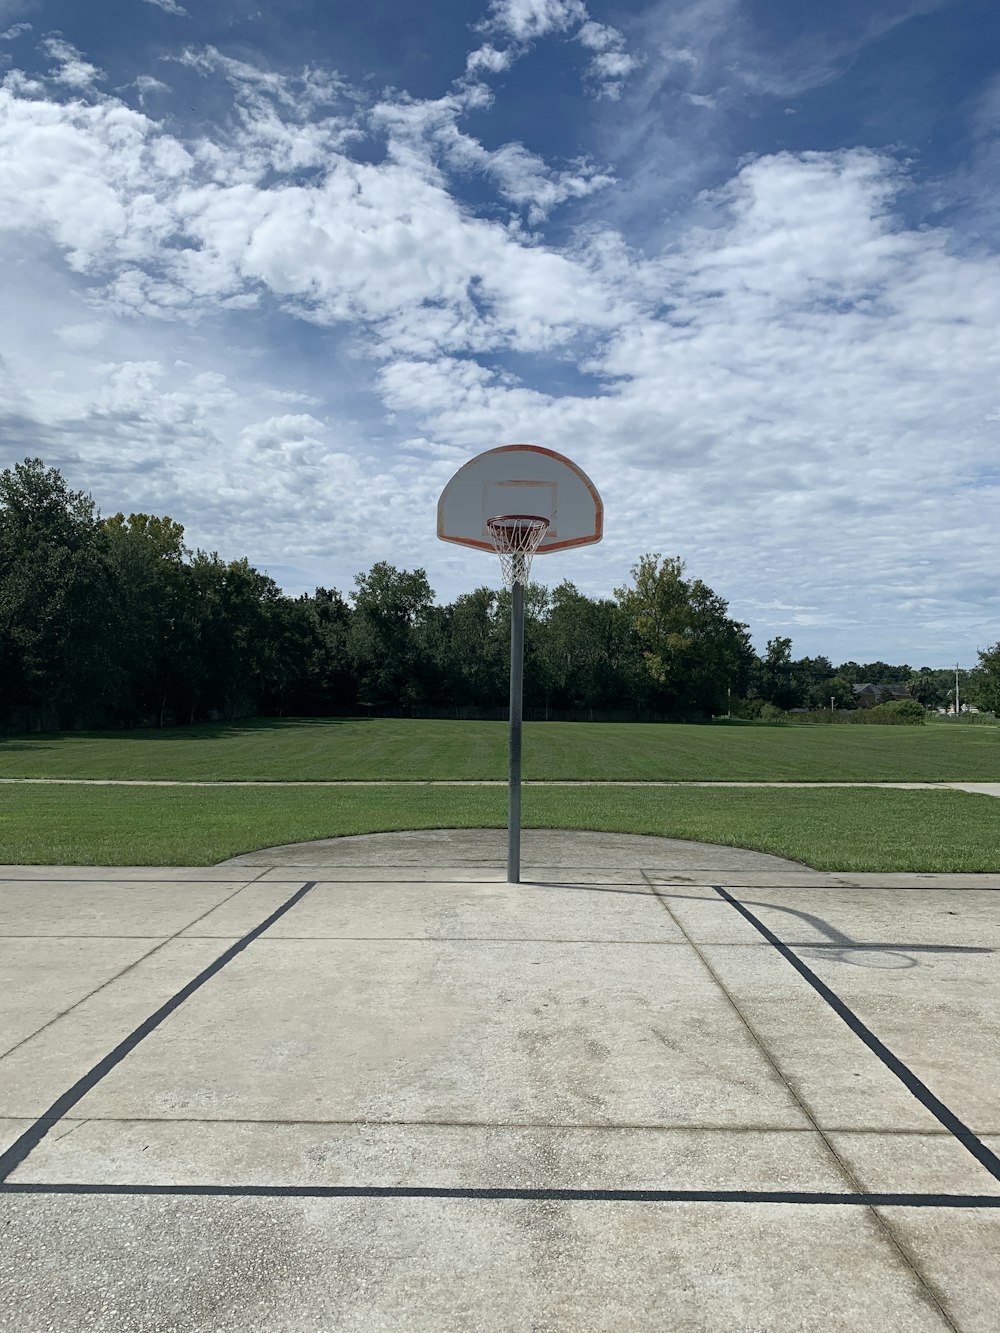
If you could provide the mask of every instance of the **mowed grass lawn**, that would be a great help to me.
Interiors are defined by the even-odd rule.
[[[505,827],[507,795],[502,787],[446,787],[382,784],[369,787],[228,787],[0,786],[0,860],[8,864],[205,865],[263,847],[340,835],[423,828]],[[986,796],[934,791],[692,788],[526,788],[522,816],[526,827],[606,830],[657,835],[752,848],[832,871],[1000,871],[1000,800]]]
[[[0,739],[0,777],[43,777],[222,781],[503,779],[506,775],[507,723],[378,719],[259,719],[242,722],[157,730],[52,734]],[[896,726],[580,724],[551,722],[524,724],[524,777],[529,780],[928,781],[1000,781],[1000,728],[953,725]]]

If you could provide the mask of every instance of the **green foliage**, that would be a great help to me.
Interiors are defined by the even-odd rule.
[[[860,709],[849,715],[848,721],[855,724],[892,725],[923,725],[927,719],[926,709],[916,700],[910,699],[893,700],[864,709]]]
[[[164,721],[252,711],[270,690],[281,700],[308,660],[314,633],[311,618],[282,595],[275,582],[242,560],[225,562],[216,554],[190,553],[184,545],[182,526],[168,517],[118,513],[102,522],[89,496],[69,491],[59,473],[31,459],[0,475],[0,698],[5,704],[26,707],[51,726],[105,720],[132,726],[146,718]]]
[[[832,711],[840,709],[850,709],[856,706],[851,684],[843,675],[836,675],[825,679],[813,685],[807,692],[807,703],[811,709]],[[830,709],[831,698],[833,702],[833,710]]]
[[[1000,641],[978,652],[979,666],[976,676],[975,700],[978,706],[986,709],[996,715],[1000,716]]]
[[[115,611],[111,573],[105,560],[92,501],[81,492],[71,492],[56,469],[45,469],[41,459],[29,459],[0,475],[0,699],[31,704],[53,719],[96,719],[113,697],[116,676],[113,655]]]
[[[842,664],[837,672],[852,684],[867,683],[882,685],[894,685],[905,682],[914,674],[908,664],[894,665],[879,661],[862,664],[852,661]]]
[[[422,702],[435,693],[436,679],[432,668],[433,656],[421,651],[433,633],[433,592],[423,570],[401,571],[384,561],[375,564],[367,574],[358,574],[352,594],[353,610],[348,637],[348,650],[358,679],[361,698],[371,704]]]
[[[803,693],[801,685],[795,678],[791,656],[791,638],[777,637],[768,641],[765,655],[758,669],[758,692],[766,703],[761,715],[765,720],[776,720],[782,712],[800,705]]]
[[[531,682],[541,697],[538,702],[559,709],[614,709],[634,700],[641,691],[635,680],[637,656],[634,630],[621,606],[610,599],[593,600],[580,593],[571,582],[565,581],[554,588],[544,620],[538,624],[535,663],[537,681]]]
[[[638,641],[646,668],[648,697],[653,706],[668,713],[710,716],[724,712],[732,694],[741,695],[753,660],[747,627],[727,617],[728,604],[700,580],[685,580],[683,560],[657,554],[643,555],[631,570],[633,585],[615,589],[615,596]]]
[[[383,560],[358,576],[348,597],[325,587],[293,600],[246,560],[186,548],[183,526],[167,516],[137,513],[100,518],[89,495],[70,490],[58,471],[30,458],[0,476],[0,728],[171,725],[257,713],[320,715],[465,710],[502,711],[508,700],[510,595],[484,586],[438,606],[424,570],[401,570]],[[608,599],[590,598],[566,580],[551,592],[536,583],[526,589],[524,704],[530,712],[709,720],[713,715],[781,722],[788,710],[854,707],[854,683],[907,685],[920,702],[935,706],[954,701],[954,673],[878,662],[835,666],[825,657],[793,659],[790,638],[772,637],[762,659],[753,654],[746,626],[729,617],[727,603],[674,557],[646,554],[631,569],[631,582]],[[960,673],[961,700],[987,708],[1000,706],[1000,644],[983,652],[978,670]]]

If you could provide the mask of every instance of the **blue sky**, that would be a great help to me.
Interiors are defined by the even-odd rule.
[[[491,559],[435,541],[434,506],[443,483],[469,456],[501,443],[534,442],[570,454],[593,478],[606,500],[605,542],[536,562],[536,577],[607,596],[644,551],[679,555],[749,623],[758,646],[775,633],[792,637],[795,653],[966,666],[1000,635],[1000,264],[995,216],[1000,174],[1000,8],[977,0],[834,0],[823,6],[761,0],[605,4],[580,0],[454,0],[421,6],[246,0],[0,0],[0,467],[37,454],[95,497],[101,509],[166,513],[185,524],[190,544],[251,560],[292,592],[351,583],[377,559],[424,569],[442,600],[498,577]]]

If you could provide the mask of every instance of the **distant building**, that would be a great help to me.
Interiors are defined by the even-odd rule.
[[[852,686],[856,706],[860,708],[871,707],[878,704],[894,700],[907,699],[912,697],[907,686],[903,684],[887,685],[868,683],[859,683]]]

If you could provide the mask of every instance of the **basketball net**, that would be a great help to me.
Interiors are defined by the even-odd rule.
[[[506,588],[512,589],[515,584],[527,585],[533,556],[540,544],[549,526],[549,519],[534,515],[511,514],[497,516],[487,520],[486,526],[500,561],[503,583]]]

